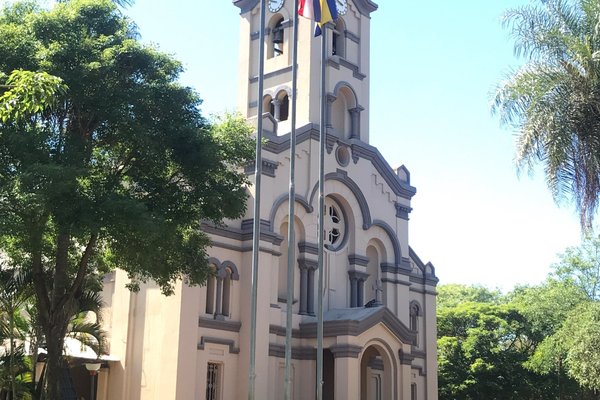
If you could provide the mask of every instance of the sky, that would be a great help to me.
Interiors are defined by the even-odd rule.
[[[409,244],[424,261],[433,262],[441,284],[454,283],[477,284],[509,290],[516,284],[536,284],[545,279],[558,254],[580,242],[579,220],[572,204],[556,205],[545,184],[543,170],[517,172],[514,161],[515,149],[515,131],[500,125],[498,119],[490,113],[490,97],[499,81],[522,62],[513,56],[513,45],[508,31],[501,26],[501,15],[506,9],[527,4],[527,0],[462,0],[451,2],[439,0],[417,1],[380,0],[378,10],[372,14],[371,56],[370,139],[392,166],[404,165],[411,171],[411,184],[417,188],[410,215]],[[204,100],[202,111],[206,115],[235,111],[239,39],[239,10],[228,0],[139,0],[125,11],[138,25],[142,41],[155,44],[181,61],[187,70],[182,76],[183,83],[196,89]]]

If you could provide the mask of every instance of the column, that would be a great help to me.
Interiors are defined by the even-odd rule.
[[[357,302],[358,304],[357,297],[358,289],[357,284],[358,286],[358,281],[356,277],[351,275],[350,278],[351,288],[350,307],[352,308],[357,307]]]
[[[335,399],[354,400],[359,400],[360,396],[360,384],[361,380],[360,361],[359,357],[361,349],[359,346],[348,345],[336,346],[329,349],[334,353],[335,373]]]
[[[308,285],[308,272],[307,268],[301,265],[300,270],[300,305],[299,314],[306,315],[307,313],[307,305],[308,295],[307,291]]]
[[[308,291],[307,296],[308,300],[307,311],[309,315],[313,315],[315,314],[314,309],[314,291],[315,293],[314,275],[315,269],[311,268],[309,269],[308,270]]]
[[[277,122],[278,121],[280,120],[280,106],[281,102],[276,98],[273,98],[271,102],[273,104],[274,108],[274,114],[273,116]]]
[[[348,110],[350,114],[351,120],[351,134],[350,138],[360,139],[360,113],[363,109],[363,108],[359,106]]]
[[[332,94],[327,94],[326,99],[327,99],[326,112],[326,128],[331,129],[329,128],[333,128],[332,121],[332,106],[333,102],[338,98]]]
[[[215,318],[222,315],[222,294],[223,278],[218,276],[216,277],[217,282],[216,299]]]
[[[360,307],[364,306],[364,279],[362,278],[357,278],[357,303],[356,307]]]

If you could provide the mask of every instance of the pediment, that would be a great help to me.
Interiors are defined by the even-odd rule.
[[[357,336],[362,334],[380,323],[390,330],[402,343],[411,344],[416,343],[416,333],[412,331],[401,321],[385,306],[370,308],[366,307],[339,309],[330,310],[325,312],[323,316],[323,333],[324,337],[346,336]],[[317,322],[300,323],[299,337],[306,338],[315,338],[317,331]]]
[[[332,147],[335,142],[339,142],[349,147],[352,153],[353,160],[356,162],[361,158],[368,160],[393,192],[396,196],[409,200],[416,194],[416,188],[410,185],[408,181],[402,179],[390,166],[378,150],[377,148],[357,139],[348,139],[342,140],[328,133],[326,140],[328,145]],[[264,134],[267,141],[264,147],[268,151],[275,154],[278,154],[290,149],[290,133],[280,136]],[[319,130],[311,124],[296,129],[297,145],[309,139],[319,140]]]

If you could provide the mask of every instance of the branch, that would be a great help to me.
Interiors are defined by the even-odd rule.
[[[42,245],[41,247],[42,238],[41,229],[34,230],[36,233],[31,237],[32,259],[32,278],[34,283],[34,287],[39,304],[39,314],[43,321],[42,322],[44,325],[49,319],[49,315],[51,307],[46,280],[46,276],[43,269],[42,258]]]
[[[98,238],[98,233],[92,233],[90,238],[87,244],[84,252],[79,262],[78,267],[77,273],[76,277],[71,286],[69,292],[74,294],[76,293],[80,293],[81,291],[89,262],[90,259],[93,254]]]
[[[61,302],[64,295],[68,277],[67,271],[68,267],[68,252],[70,240],[70,235],[67,233],[58,233],[56,255],[53,291],[53,299],[52,303],[54,307],[60,302]]]

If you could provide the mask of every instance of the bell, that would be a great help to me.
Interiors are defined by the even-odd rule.
[[[273,30],[273,43],[276,44],[282,44],[283,42],[283,29],[276,29],[278,30]]]

